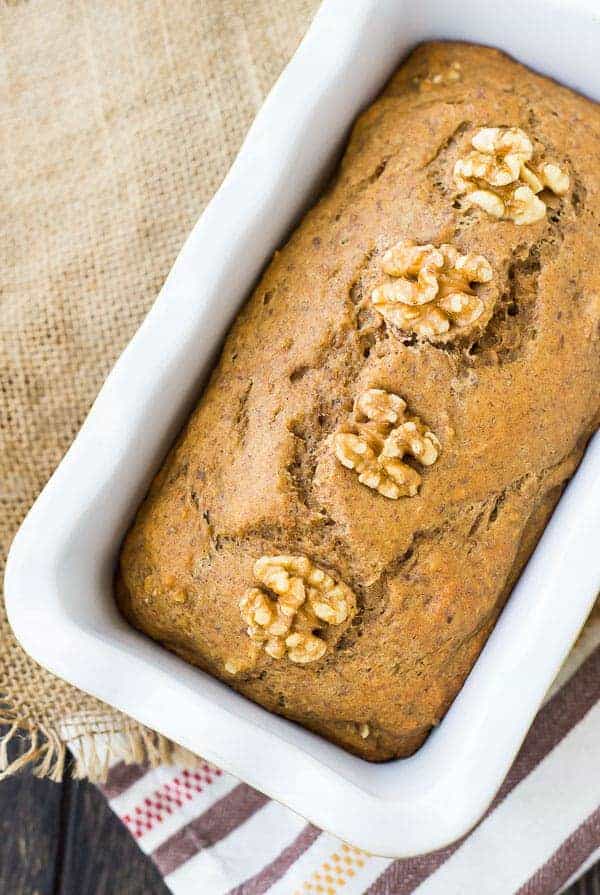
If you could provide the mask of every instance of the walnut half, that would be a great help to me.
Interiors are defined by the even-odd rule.
[[[421,476],[414,468],[403,461],[404,455],[409,455],[423,466],[431,466],[437,459],[440,452],[440,443],[434,434],[427,429],[419,419],[405,416],[406,403],[399,395],[379,389],[369,389],[357,398],[354,409],[354,418],[349,423],[346,431],[336,432],[333,442],[335,454],[341,464],[357,473],[359,482],[390,499],[416,495],[421,482]]]
[[[436,340],[454,336],[477,321],[484,314],[485,304],[475,290],[475,284],[488,284],[493,278],[492,267],[484,256],[473,254],[461,255],[453,245],[418,245],[412,241],[404,241],[397,244],[385,253],[382,260],[382,270],[389,277],[371,292],[371,303],[388,323],[405,332],[412,332],[421,337]]]
[[[466,195],[467,203],[479,207],[495,218],[508,218],[518,225],[531,224],[543,219],[546,214],[546,204],[537,195],[547,188],[561,197],[569,190],[569,175],[556,164],[533,160],[534,150],[531,140],[524,131],[516,127],[485,127],[478,130],[472,138],[471,143],[473,150],[467,156],[456,161],[453,174],[459,192]]]
[[[239,602],[240,613],[246,625],[250,639],[274,659],[288,658],[294,663],[305,664],[319,660],[327,651],[327,643],[315,632],[327,625],[340,625],[356,612],[356,601],[352,590],[342,582],[337,581],[323,570],[316,566],[305,556],[290,555],[262,556],[254,565],[254,576],[263,587],[253,587],[244,594]]]

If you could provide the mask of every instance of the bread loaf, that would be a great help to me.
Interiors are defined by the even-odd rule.
[[[456,43],[421,45],[395,74],[379,99],[358,120],[333,183],[273,260],[230,331],[217,366],[190,420],[158,474],[123,545],[116,585],[119,607],[136,627],[261,705],[317,732],[369,760],[410,755],[441,719],[466,678],[595,427],[600,410],[600,110],[592,101],[531,72],[496,50]]]

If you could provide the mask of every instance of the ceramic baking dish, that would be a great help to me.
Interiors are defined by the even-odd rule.
[[[505,1],[490,8],[479,1],[325,0],[303,42],[262,108],[230,173],[187,240],[153,308],[109,376],[77,438],[20,529],[10,553],[6,577],[8,615],[21,644],[40,664],[212,761],[336,835],[373,853],[405,857],[440,847],[467,831],[484,812],[506,773],[546,691],[576,637],[600,586],[597,551],[600,522],[600,439],[592,442],[472,673],[441,725],[413,758],[371,765],[301,728],[258,707],[130,628],[117,613],[112,594],[112,578],[119,544],[151,478],[198,395],[226,330],[266,261],[315,194],[346,138],[350,124],[413,45],[426,38],[457,38],[500,46],[527,64],[595,98],[600,98],[599,21],[591,3]]]

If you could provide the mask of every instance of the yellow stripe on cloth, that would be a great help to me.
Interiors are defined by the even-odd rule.
[[[357,870],[363,867],[369,857],[367,853],[347,844],[342,844],[302,885],[302,889],[296,889],[295,895],[330,895],[337,895],[340,889],[345,886],[347,882],[353,878]]]

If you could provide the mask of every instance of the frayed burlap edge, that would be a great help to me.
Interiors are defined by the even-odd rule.
[[[21,719],[12,719],[10,715],[2,714],[0,718],[0,725],[9,727],[7,731],[0,739],[0,781],[28,766],[33,766],[33,773],[38,777],[45,777],[59,783],[63,777],[67,752],[65,743],[61,741],[56,731],[42,727],[30,727]],[[8,751],[9,744],[20,734],[26,738],[25,751],[9,762]]]
[[[43,725],[31,725],[27,720],[18,718],[6,708],[0,710],[0,726],[7,729],[0,739],[0,781],[28,767],[36,777],[59,782],[63,779],[68,759],[70,775],[76,779],[87,779],[97,784],[106,781],[110,766],[120,761],[130,764],[142,764],[152,768],[162,765],[193,767],[200,759],[192,753],[158,733],[133,722],[126,724],[121,730],[105,731],[100,723],[97,731],[87,729],[66,740],[64,724],[60,730]],[[18,756],[9,761],[9,745],[19,737],[23,744]]]

